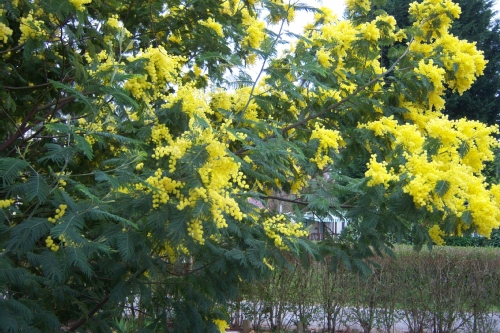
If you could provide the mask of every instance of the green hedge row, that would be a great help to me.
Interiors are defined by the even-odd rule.
[[[496,326],[494,313],[500,311],[500,250],[496,248],[436,247],[431,251],[414,252],[409,246],[398,246],[396,250],[397,258],[377,258],[373,273],[366,280],[340,266],[334,270],[325,263],[317,263],[307,269],[298,264],[291,269],[276,270],[270,279],[260,284],[247,285],[240,300],[230,307],[235,326],[244,318],[252,321],[256,330],[263,326],[271,327],[276,331],[283,331],[292,327],[296,322],[301,321],[307,326],[318,326],[330,332],[337,332],[342,326],[359,325],[366,333],[375,328],[385,332],[391,332],[396,323],[403,323],[410,333],[429,331],[440,333],[455,332],[460,329],[464,332],[496,332]]]
[[[490,237],[490,238],[481,237],[465,236],[450,236],[444,237],[445,241],[446,241],[446,245],[450,246],[471,247],[500,247],[500,229],[494,229]]]

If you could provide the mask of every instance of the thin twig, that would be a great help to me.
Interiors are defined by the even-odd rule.
[[[301,201],[301,200],[285,198],[276,196],[261,196],[258,198],[263,199],[272,199],[280,201],[288,202],[306,206],[310,204],[309,202]],[[343,204],[336,206],[330,205],[329,208],[335,209],[340,208],[344,208],[346,209],[353,208],[356,206],[350,205]]]

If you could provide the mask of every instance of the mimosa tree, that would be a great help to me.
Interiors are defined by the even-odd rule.
[[[318,9],[280,0],[163,0],[146,2],[123,0],[13,0],[0,3],[1,106],[0,139],[0,332],[41,331],[111,331],[125,315],[138,318],[144,331],[222,332],[228,320],[224,305],[237,295],[240,283],[263,277],[276,266],[286,264],[286,253],[303,258],[329,256],[363,272],[367,265],[361,260],[375,253],[390,252],[391,240],[410,235],[416,244],[439,243],[441,234],[477,231],[486,236],[499,225],[500,187],[486,184],[481,172],[484,162],[492,160],[496,129],[475,121],[451,120],[443,115],[445,91],[465,92],[482,72],[486,61],[474,45],[448,33],[453,20],[459,16],[460,8],[448,0],[428,0],[410,5],[413,26],[399,30],[393,17],[376,8],[379,1],[348,0],[348,19],[341,20],[325,8]],[[302,213],[335,214],[344,209],[358,236],[315,244],[307,242]],[[276,50],[283,42],[288,24],[303,11],[315,12],[313,20],[280,55]],[[265,208],[269,199],[286,201],[296,208],[286,215]],[[345,171],[355,163],[367,166],[362,178],[347,177]],[[387,67],[381,63],[382,53],[390,60]],[[255,81],[249,76],[252,71],[260,73]]]

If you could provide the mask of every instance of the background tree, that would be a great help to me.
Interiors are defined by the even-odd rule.
[[[250,1],[138,1],[36,0],[2,2],[0,12],[0,95],[3,120],[0,125],[0,330],[5,332],[32,331],[81,331],[108,332],[125,322],[138,321],[142,331],[205,332],[223,331],[228,317],[224,306],[235,298],[242,282],[262,278],[276,266],[287,266],[285,251],[306,263],[310,255],[320,260],[323,255],[366,274],[369,268],[362,258],[391,251],[391,240],[411,233],[417,245],[439,241],[443,231],[471,230],[487,236],[500,222],[500,187],[484,185],[483,162],[493,159],[495,129],[479,122],[443,118],[445,89],[464,93],[485,69],[484,58],[474,45],[447,33],[460,8],[449,1],[428,0],[411,6],[412,27],[399,29],[394,18],[373,8],[369,0],[348,0],[349,19],[339,20],[325,8],[320,10],[278,0]],[[349,219],[360,230],[356,238],[331,240],[319,245],[308,242],[301,220],[304,210],[324,215],[349,206]],[[275,51],[296,11],[311,10],[317,14],[302,36],[279,57]],[[272,199],[292,202],[295,214],[279,214],[254,204]],[[345,176],[352,159],[367,163],[367,171],[356,178]],[[262,69],[256,82],[250,80],[250,65],[259,60]],[[380,63],[381,48],[387,48],[388,64]],[[295,198],[280,198],[270,193],[293,193]]]

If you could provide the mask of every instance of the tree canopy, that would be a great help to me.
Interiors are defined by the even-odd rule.
[[[484,57],[488,61],[484,70],[484,75],[478,78],[471,88],[461,94],[454,94],[448,91],[445,97],[446,101],[445,113],[452,119],[466,118],[481,121],[491,125],[499,123],[500,101],[498,97],[500,90],[500,20],[495,18],[495,13],[493,9],[495,1],[491,0],[458,0],[454,1],[461,6],[461,14],[450,29],[450,33],[460,38],[475,42],[478,49],[483,51]],[[409,24],[408,6],[412,1],[408,0],[402,1],[395,1],[391,0],[381,7],[396,18],[399,26],[404,26]]]
[[[395,19],[368,0],[347,0],[348,18],[339,20],[328,8],[316,8],[280,0],[167,0],[145,2],[124,0],[14,0],[0,3],[0,92],[2,121],[0,127],[0,328],[1,332],[38,331],[111,331],[125,314],[144,318],[143,331],[222,332],[228,320],[224,305],[236,297],[240,283],[265,276],[277,266],[286,265],[287,255],[329,259],[365,273],[368,267],[362,258],[391,252],[391,241],[409,235],[418,246],[441,242],[443,233],[477,232],[485,236],[500,225],[500,186],[487,184],[481,173],[485,162],[493,160],[497,128],[475,121],[444,116],[446,90],[463,94],[484,71],[487,63],[475,44],[450,34],[453,21],[460,16],[460,7],[449,0],[427,0],[409,5],[410,25],[399,28]],[[303,213],[343,215],[356,230],[356,238],[348,235],[318,243],[308,242]],[[292,43],[277,51],[287,35],[287,25],[302,11],[314,11],[314,19]],[[288,214],[267,208],[268,200],[282,200],[294,205]],[[356,177],[346,176],[353,163],[366,163],[366,172]],[[382,50],[387,50],[387,64],[382,62]],[[259,67],[256,81],[249,74]]]

